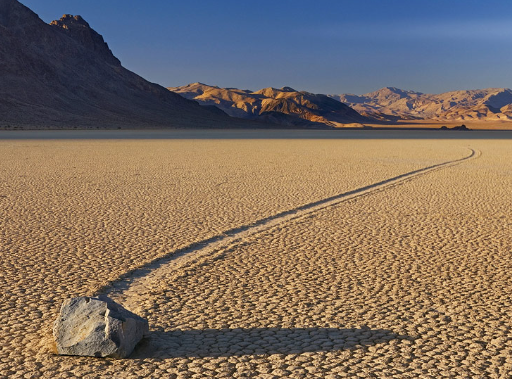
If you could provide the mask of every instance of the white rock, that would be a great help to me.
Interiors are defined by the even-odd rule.
[[[70,298],[63,303],[59,316],[55,322],[53,331],[58,353],[62,355],[73,355],[103,357],[124,358],[129,356],[138,342],[149,332],[148,322],[142,318],[124,308],[106,296],[101,296],[97,298],[85,297]]]

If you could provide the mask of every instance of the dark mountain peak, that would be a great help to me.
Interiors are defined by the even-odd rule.
[[[280,91],[285,92],[297,92],[296,90],[290,87],[286,86],[284,88],[283,86],[280,90]]]
[[[100,35],[80,16],[64,15],[61,19],[48,24],[43,21],[33,12],[15,0],[0,0],[0,128],[13,125],[32,128],[91,127],[152,127],[209,126],[226,125],[229,119],[217,111],[201,108],[197,102],[188,100],[144,79],[122,67]]]
[[[22,28],[30,24],[39,23],[43,23],[36,14],[28,8],[23,5],[16,0],[0,0],[0,25],[9,28]]]
[[[74,16],[69,14],[65,14],[58,20],[54,20],[49,24],[59,29],[88,49],[95,52],[101,56],[109,63],[115,65],[121,65],[120,61],[115,57],[101,35],[91,28],[89,24],[79,15]]]

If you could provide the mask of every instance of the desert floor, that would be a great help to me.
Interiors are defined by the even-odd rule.
[[[174,378],[247,377],[270,378],[409,378],[508,378],[512,376],[512,194],[512,140],[482,134],[461,140],[452,132],[432,140],[420,132],[390,139],[366,132],[358,138],[314,138],[226,138],[225,131],[213,139],[187,132],[176,138],[123,139],[93,138],[70,132],[62,139],[30,139],[30,134],[0,135],[0,166],[0,378],[136,378],[153,377]],[[127,360],[56,356],[51,351],[51,327],[62,301],[70,296],[108,293],[150,322],[151,334]],[[191,246],[189,255],[152,269],[151,262]],[[210,247],[202,241],[218,236],[218,243]]]

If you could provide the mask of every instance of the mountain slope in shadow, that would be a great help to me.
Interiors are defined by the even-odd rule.
[[[79,16],[65,15],[59,20],[46,24],[36,14],[16,0],[0,0],[0,128],[9,125],[38,128],[50,127],[55,128],[120,127],[213,127],[240,126],[240,122],[232,119],[216,109],[205,108],[144,79],[123,67],[104,41],[102,36],[92,29],[86,21]]]

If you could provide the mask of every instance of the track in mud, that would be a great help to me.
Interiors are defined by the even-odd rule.
[[[353,199],[392,188],[429,173],[459,164],[471,159],[477,158],[482,154],[477,150],[469,149],[471,154],[462,158],[441,163],[405,173],[382,181],[310,203],[258,220],[253,223],[228,230],[222,234],[190,245],[184,248],[171,252],[160,258],[142,267],[125,274],[115,281],[99,290],[97,294],[106,294],[119,301],[129,308],[133,305],[130,299],[133,295],[143,293],[147,283],[158,281],[160,277],[166,276],[171,272],[195,263],[205,257],[209,257],[230,247],[240,243],[249,236],[275,227],[282,223],[309,216],[315,212],[338,204]]]

